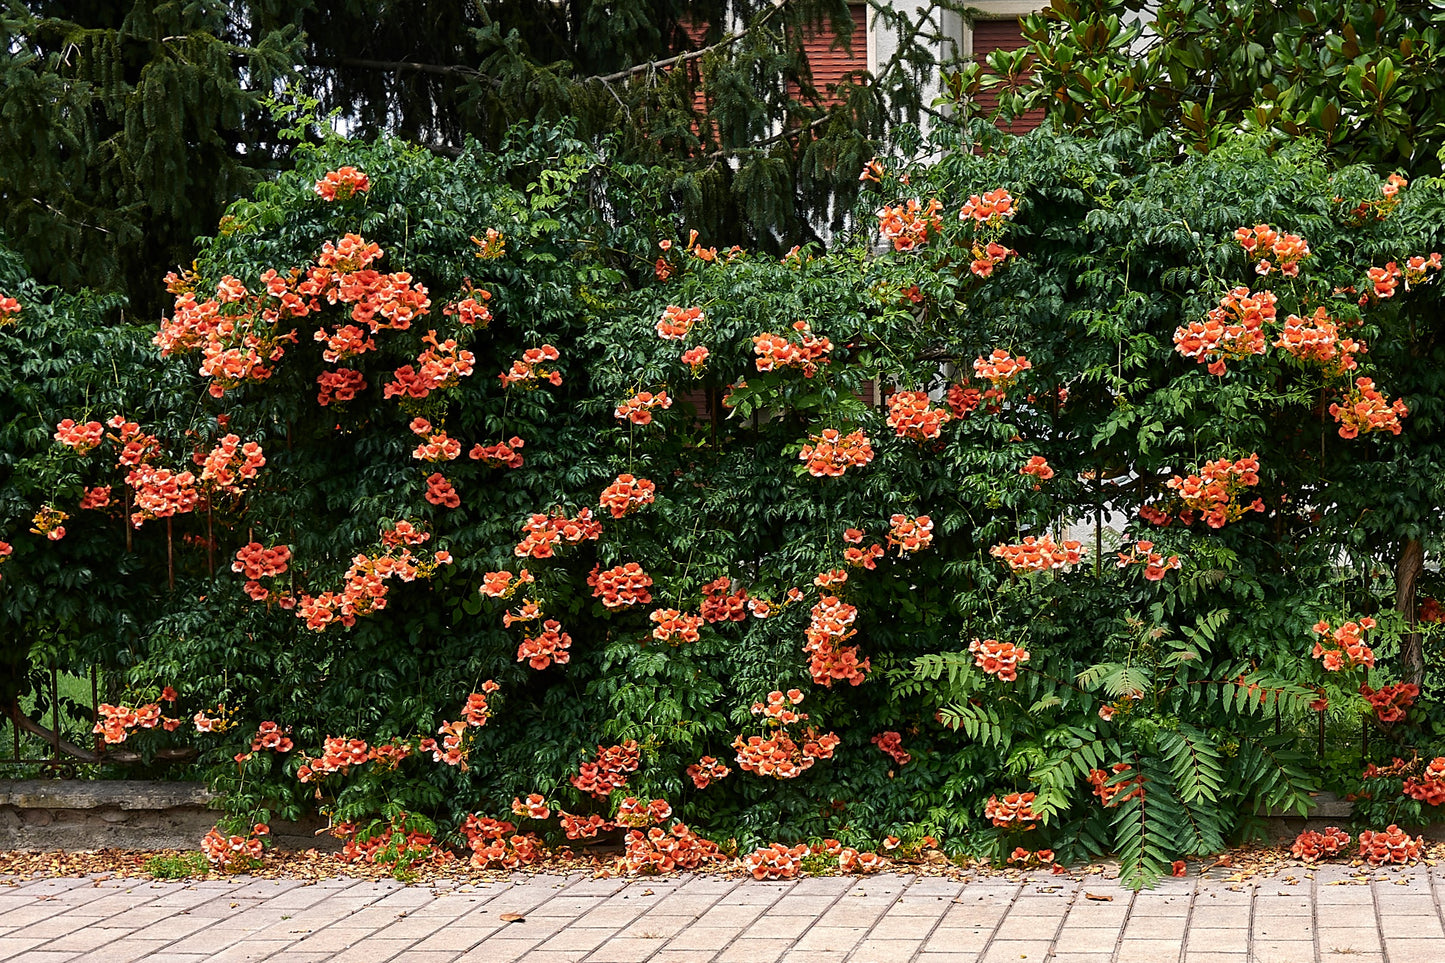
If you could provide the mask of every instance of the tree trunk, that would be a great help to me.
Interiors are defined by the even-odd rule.
[[[1416,619],[1416,585],[1418,577],[1423,568],[1423,544],[1418,538],[1408,538],[1403,544],[1395,569],[1396,592],[1395,608],[1402,615],[1407,631],[1402,640],[1401,663],[1404,681],[1417,685],[1421,685],[1424,669],[1423,642]]]

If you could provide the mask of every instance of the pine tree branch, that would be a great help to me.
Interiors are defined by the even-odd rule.
[[[648,62],[605,75],[592,76],[584,79],[582,83],[598,82],[608,84],[641,74],[653,72],[700,58],[712,52],[730,46],[764,25],[788,4],[789,0],[774,0],[773,7],[744,29],[726,36],[719,41],[706,47],[667,58]]]

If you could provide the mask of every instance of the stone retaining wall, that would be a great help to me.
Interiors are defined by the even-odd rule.
[[[210,806],[216,800],[201,784],[180,782],[128,781],[0,780],[0,850],[27,851],[118,849],[146,850],[197,849],[200,841],[221,814]],[[333,837],[313,835],[325,822],[313,818],[298,824],[276,820],[271,823],[273,844],[286,849],[333,849],[340,845]]]

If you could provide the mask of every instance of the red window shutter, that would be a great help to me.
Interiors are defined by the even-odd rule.
[[[1021,32],[1021,22],[1017,19],[1002,19],[998,20],[975,20],[972,25],[973,43],[972,47],[974,60],[981,61],[991,52],[996,50],[1013,51],[1028,45]],[[1003,128],[1014,134],[1022,134],[1037,128],[1043,120],[1044,112],[1043,108],[1034,108]],[[998,98],[994,90],[979,93],[976,103],[981,112],[990,112],[997,106]]]
[[[868,68],[867,45],[867,6],[854,4],[850,9],[853,21],[852,32],[848,39],[850,50],[835,44],[837,37],[830,23],[815,25],[804,31],[804,47],[808,60],[814,86],[823,96],[825,104],[834,101],[833,92],[846,75],[863,72]]]

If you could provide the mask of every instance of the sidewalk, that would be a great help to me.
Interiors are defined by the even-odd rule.
[[[1445,887],[1445,867],[1361,873],[1343,865],[1243,882],[1171,879],[1139,895],[1100,877],[956,880],[902,875],[820,878],[781,883],[702,876],[628,880],[519,875],[508,881],[413,885],[336,878],[310,884],[295,880],[161,881],[83,877],[0,882],[0,960],[22,963],[129,963],[230,963],[234,961],[404,963],[771,963],[1004,963],[1441,963],[1445,955],[1439,894]]]

